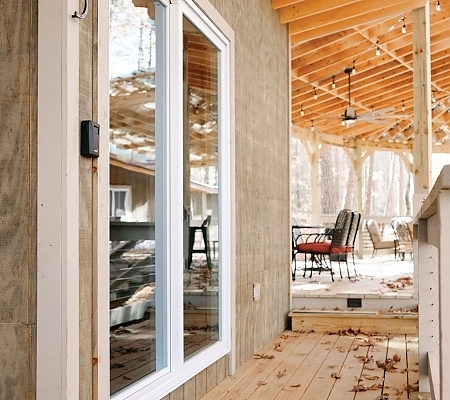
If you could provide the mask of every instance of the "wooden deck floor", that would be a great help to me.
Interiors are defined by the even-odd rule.
[[[333,334],[312,332],[307,333],[286,331],[240,367],[233,376],[227,378],[200,400],[229,400],[248,399],[269,400],[273,399],[330,400],[404,400],[417,396],[418,386],[418,336],[402,335],[397,336],[356,334],[349,332],[337,333]]]

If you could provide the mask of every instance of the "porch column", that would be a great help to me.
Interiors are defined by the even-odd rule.
[[[427,2],[423,7],[413,10],[412,14],[413,36],[413,59],[414,73],[413,77],[414,99],[414,136],[413,159],[414,192],[413,201],[413,214],[416,215],[421,205],[422,201],[427,195],[430,189],[431,177],[432,128],[431,97],[431,71],[430,48],[430,24],[429,5]]]
[[[413,198],[413,216],[419,211],[423,200],[427,195],[430,189],[431,175],[432,124],[431,105],[431,76],[430,45],[429,4],[427,3],[421,8],[412,11],[413,39],[413,60],[414,72],[413,77],[414,99],[414,131],[413,164],[414,193]],[[426,233],[421,230],[426,227],[421,222],[419,229],[414,229],[414,255],[420,254],[420,259],[415,255],[414,260],[414,283],[415,289],[419,284],[419,295],[421,299],[421,309],[431,303],[425,282],[419,282],[419,267],[427,263],[423,255],[427,255],[427,247],[419,253],[418,246],[425,246],[417,240]],[[419,391],[429,391],[428,381],[423,378],[427,366],[423,353],[427,347],[429,338],[422,328],[419,332],[419,351],[420,355],[419,364],[421,378],[419,382]],[[422,312],[419,315],[419,325],[423,328],[429,325],[429,321],[423,321],[426,313]]]

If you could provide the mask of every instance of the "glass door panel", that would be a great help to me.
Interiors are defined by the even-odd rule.
[[[161,81],[159,62],[156,58],[160,44],[161,22],[165,8],[157,1],[111,0],[110,13],[110,200],[110,362],[111,395],[119,391],[165,366],[167,344],[163,343],[165,322],[161,317],[162,311],[156,298],[156,290],[164,291],[163,279],[157,261],[162,255],[157,253],[160,246],[157,240],[161,226],[157,226],[157,210],[161,208],[156,190],[159,171],[155,167],[158,155],[161,151],[158,144],[157,120],[161,107],[157,93]]]
[[[184,357],[189,357],[213,343],[219,341],[219,270],[220,266],[218,256],[219,245],[218,230],[219,225],[218,198],[219,193],[218,124],[218,51],[214,46],[188,19],[183,18],[183,103],[184,107],[183,126],[183,213],[184,261],[185,265],[183,285],[184,293]]]

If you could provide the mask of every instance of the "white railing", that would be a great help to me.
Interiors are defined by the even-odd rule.
[[[419,302],[419,391],[424,392],[431,392],[433,399],[440,400],[450,399],[450,339],[450,213],[450,165],[446,165],[442,170],[433,188],[423,203],[414,221],[414,236],[416,259],[415,266],[418,270]]]

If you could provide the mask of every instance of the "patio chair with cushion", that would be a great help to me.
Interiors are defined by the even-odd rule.
[[[354,251],[355,243],[357,235],[359,228],[361,217],[361,213],[357,211],[355,211],[354,210],[351,224],[347,242],[347,253],[351,253],[352,255],[353,267],[354,265],[355,277],[357,273],[356,271],[356,267],[354,257]],[[346,261],[348,276],[350,279],[350,274],[349,274],[347,258],[344,260]]]
[[[398,257],[405,261],[405,253],[408,252],[410,253],[410,260],[412,260],[413,245],[412,228],[413,220],[409,217],[396,217],[391,220],[391,225],[393,229],[395,235],[398,242]]]
[[[320,274],[323,269],[329,270],[331,275],[332,280],[334,283],[334,273],[332,269],[332,256],[338,256],[337,260],[339,264],[340,275],[342,279],[342,274],[340,266],[340,255],[347,254],[347,245],[353,214],[352,210],[344,209],[338,214],[334,228],[331,234],[331,240],[326,239],[331,233],[321,233],[309,234],[305,241],[297,244],[297,249],[298,253],[310,254],[311,263],[310,278],[312,274],[315,263]],[[329,265],[326,260],[326,255],[329,259]],[[305,256],[305,274],[306,272],[306,258]]]
[[[371,219],[366,222],[366,227],[373,245],[373,249],[372,258],[377,254],[377,250],[384,249],[394,249],[395,260],[397,257],[398,243],[398,239],[390,240],[382,240],[382,235],[378,224],[375,220]]]

